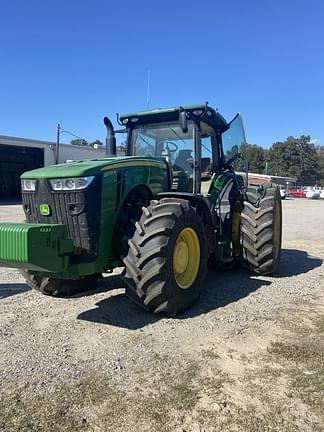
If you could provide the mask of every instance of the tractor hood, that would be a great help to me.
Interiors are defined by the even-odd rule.
[[[127,157],[110,157],[97,159],[77,161],[45,167],[23,173],[21,177],[23,179],[43,179],[54,178],[75,177],[88,176],[102,173],[108,170],[139,166],[154,166],[165,167],[166,163],[164,158],[139,157],[133,156],[129,156]]]

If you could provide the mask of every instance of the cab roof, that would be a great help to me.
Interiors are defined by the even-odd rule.
[[[228,124],[224,117],[216,110],[208,105],[202,104],[198,104],[196,105],[181,106],[168,108],[160,108],[131,113],[121,114],[119,118],[122,123],[127,127],[134,127],[140,124],[155,123],[173,121],[177,121],[179,118],[179,113],[181,110],[185,110],[198,119],[205,122],[211,126],[217,131],[222,132],[228,128]]]

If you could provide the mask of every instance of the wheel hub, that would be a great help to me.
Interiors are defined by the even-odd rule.
[[[188,265],[189,258],[189,254],[188,247],[185,241],[181,240],[180,239],[177,243],[174,253],[174,266],[175,272],[179,274],[184,272],[186,269]]]
[[[195,281],[200,267],[200,242],[195,230],[192,228],[184,228],[178,235],[173,252],[173,270],[175,279],[178,286],[182,289],[190,288]]]

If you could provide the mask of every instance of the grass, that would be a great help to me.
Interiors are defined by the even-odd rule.
[[[220,358],[219,354],[217,353],[212,349],[206,349],[208,350],[204,350],[203,349],[202,354],[205,356],[211,359],[212,359],[216,360]]]
[[[314,317],[311,321],[311,325],[305,326],[289,340],[271,343],[268,349],[270,360],[275,361],[281,365],[283,372],[288,379],[287,397],[300,400],[306,405],[309,412],[314,414],[318,418],[320,423],[324,425],[324,323],[324,317],[320,315]],[[319,430],[324,431],[324,426],[318,429],[318,425],[314,424],[314,430]],[[298,322],[298,331],[301,325]]]
[[[278,358],[289,362],[293,362],[299,364],[305,365],[309,363],[311,364],[320,362],[323,356],[322,349],[318,344],[313,342],[309,340],[303,340],[297,344],[286,342],[276,342],[272,343],[268,349],[269,354]]]
[[[271,409],[271,413],[261,413],[252,405],[248,405],[243,408],[234,404],[230,410],[225,413],[212,413],[208,411],[202,411],[200,414],[200,423],[209,429],[204,429],[219,432],[297,432],[296,426],[286,415],[283,409],[278,406],[273,405],[269,407]]]
[[[94,426],[103,431],[169,431],[171,426],[179,415],[192,411],[198,400],[198,391],[193,382],[198,369],[195,364],[189,364],[186,368],[170,371],[153,378],[151,382],[145,382],[142,373],[143,386],[135,394],[119,390],[106,375],[99,375],[76,380],[51,393],[41,392],[35,392],[35,388],[21,388],[9,393],[0,396],[0,430],[8,432],[58,432],[92,431]]]
[[[180,383],[171,387],[171,391],[169,403],[173,408],[179,411],[185,410],[189,411],[196,405],[198,398],[198,390],[195,388],[191,388],[189,384],[184,383]]]
[[[324,316],[320,316],[322,317],[318,317],[315,321],[315,324],[317,328],[318,333],[320,333],[324,335]]]
[[[286,367],[285,372],[289,378],[289,390],[291,397],[299,397],[311,410],[315,411],[322,420],[324,425],[324,347],[323,340],[316,338],[307,337],[302,339],[297,343],[288,343],[280,342],[272,344],[269,349],[269,353],[273,356],[277,357],[280,362],[286,362]]]
[[[20,389],[0,397],[0,430],[8,432],[50,431],[60,431],[64,432],[77,431],[83,431],[87,430],[87,407],[99,403],[102,393],[108,390],[104,381],[85,379],[76,381],[57,390],[53,393],[37,392],[32,387]]]

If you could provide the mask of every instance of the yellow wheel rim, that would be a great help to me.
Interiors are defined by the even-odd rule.
[[[175,279],[178,286],[182,289],[190,288],[196,279],[199,270],[200,262],[200,244],[199,239],[195,231],[191,228],[184,228],[179,234],[176,241],[173,253],[173,270]]]
[[[240,243],[240,224],[241,220],[242,204],[238,200],[235,204],[233,211],[232,220],[232,244],[234,257],[239,257],[242,251]]]

